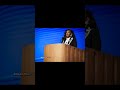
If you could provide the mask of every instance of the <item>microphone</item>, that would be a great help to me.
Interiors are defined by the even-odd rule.
[[[64,43],[65,37],[62,37],[62,43]]]

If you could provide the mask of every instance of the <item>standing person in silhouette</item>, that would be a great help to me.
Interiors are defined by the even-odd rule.
[[[93,17],[92,13],[90,11],[86,10],[85,13],[85,28],[86,30],[85,41],[86,39],[85,44],[87,48],[91,48],[96,50],[101,51],[101,43],[100,34],[96,23],[94,18]]]

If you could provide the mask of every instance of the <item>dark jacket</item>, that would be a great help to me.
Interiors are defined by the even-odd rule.
[[[88,36],[87,36],[85,40],[86,40],[85,43],[85,44],[87,48],[91,48],[96,50],[101,51],[101,41],[99,31],[97,28],[93,28],[90,32]]]

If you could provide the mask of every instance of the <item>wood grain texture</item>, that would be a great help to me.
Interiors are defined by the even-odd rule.
[[[35,68],[34,55],[34,45],[27,45],[29,46],[25,46],[22,50],[22,72],[20,72],[24,75],[21,75],[22,80],[21,78],[21,84],[24,85],[35,85]]]
[[[116,56],[115,58],[114,56],[114,85],[120,85],[120,57]]]
[[[47,62],[85,62],[85,85],[119,85],[120,83],[120,57],[116,57],[111,55],[100,52],[90,48],[86,48],[86,50],[81,50],[75,47],[63,44],[49,44],[51,45],[47,45],[44,50],[44,56],[48,58],[45,58],[44,61]]]
[[[46,45],[44,49],[44,55],[45,59],[44,57],[44,62],[84,62],[83,56],[84,58],[83,54],[84,56],[83,51],[84,50],[81,50],[75,47],[69,45],[61,44],[48,44],[50,45]]]
[[[88,47],[85,51],[85,85],[94,85],[95,83],[95,63],[94,50],[92,49],[88,49]]]
[[[114,63],[113,56],[108,54],[105,54],[104,65],[104,73],[105,81],[105,85],[114,85]]]
[[[95,85],[104,85],[104,54],[98,51],[96,51],[95,54]]]

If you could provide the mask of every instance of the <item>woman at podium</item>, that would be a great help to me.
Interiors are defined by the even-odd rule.
[[[62,39],[62,43],[67,44],[65,45],[70,45],[76,47],[77,47],[77,43],[76,38],[74,33],[71,29],[67,29],[64,34],[64,37]]]

